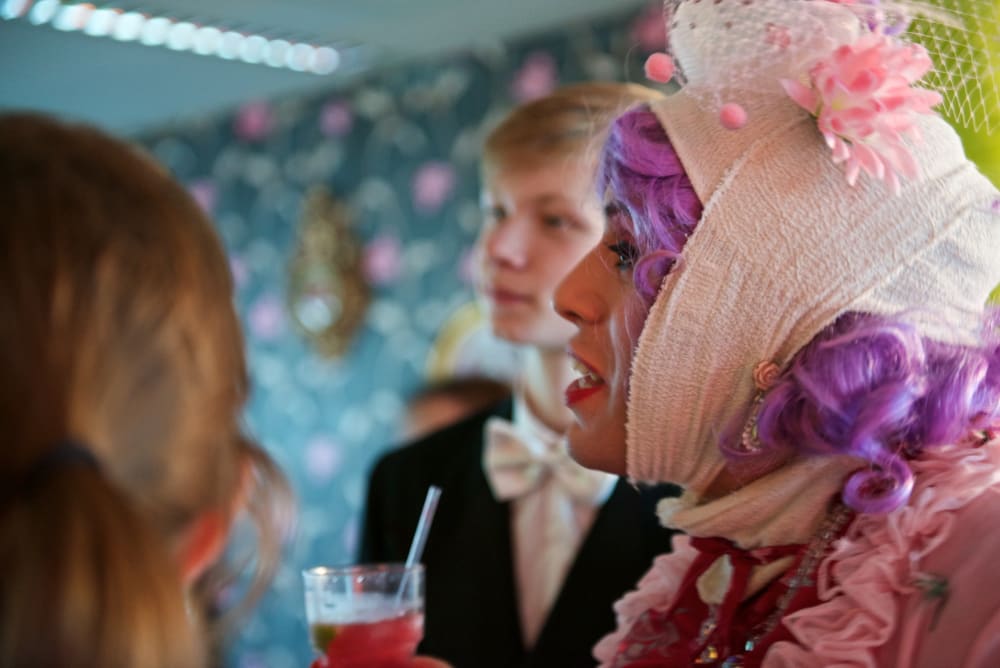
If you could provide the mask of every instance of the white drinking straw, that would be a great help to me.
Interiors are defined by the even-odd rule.
[[[405,564],[408,569],[419,563],[423,552],[441,492],[441,488],[431,485],[428,490]]]
[[[406,569],[400,582],[396,598],[397,606],[401,601],[407,586],[411,568],[418,563],[422,555],[433,518],[441,492],[441,488],[431,485],[428,490],[405,564]]]

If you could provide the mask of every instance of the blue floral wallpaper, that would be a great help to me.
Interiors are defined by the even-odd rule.
[[[664,35],[659,2],[645,10],[612,17],[590,25],[575,25],[513,45],[487,45],[477,51],[381,72],[323,96],[253,102],[231,115],[174,128],[140,139],[185,183],[216,222],[229,252],[245,329],[254,390],[245,418],[253,434],[268,448],[290,477],[300,504],[299,526],[275,583],[228,650],[228,664],[240,668],[306,667],[311,658],[302,611],[301,569],[307,565],[349,563],[354,557],[367,474],[375,458],[393,443],[405,396],[422,383],[426,360],[439,327],[471,297],[468,255],[479,223],[477,159],[483,135],[512,105],[545,94],[559,84],[587,79],[624,79],[641,82],[644,56],[663,47]],[[363,325],[346,354],[337,360],[321,359],[291,326],[286,307],[287,268],[295,251],[303,197],[308,189],[319,184],[351,207],[354,232],[362,246],[364,275],[373,292]]]

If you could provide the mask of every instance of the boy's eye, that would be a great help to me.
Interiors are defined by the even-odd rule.
[[[501,206],[494,206],[486,208],[485,212],[486,218],[491,221],[500,221],[506,218],[506,210]]]
[[[619,241],[615,243],[606,245],[608,249],[617,256],[616,268],[625,270],[631,268],[639,257],[639,251],[631,242],[625,241]]]

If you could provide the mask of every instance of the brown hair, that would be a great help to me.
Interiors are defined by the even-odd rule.
[[[179,538],[198,516],[215,512],[228,527],[238,495],[245,495],[256,514],[262,553],[257,562],[259,579],[268,579],[276,567],[281,519],[289,504],[286,482],[266,454],[242,435],[238,422],[247,393],[247,374],[227,259],[211,224],[181,186],[141,153],[93,129],[64,125],[38,115],[0,115],[0,185],[5,219],[0,228],[0,364],[6,377],[0,387],[0,415],[5,445],[0,451],[0,482],[9,493],[0,500],[0,572],[7,573],[0,597],[0,665],[107,667],[200,666],[204,661],[204,635],[187,609],[176,553]],[[99,466],[62,465],[28,478],[32,466],[66,438],[86,445]]]
[[[484,144],[483,167],[487,175],[494,169],[501,169],[519,163],[535,164],[592,150],[596,159],[612,120],[630,107],[643,103],[649,103],[664,97],[658,91],[636,84],[612,82],[589,82],[564,86],[549,95],[524,104],[512,110],[488,136]]]

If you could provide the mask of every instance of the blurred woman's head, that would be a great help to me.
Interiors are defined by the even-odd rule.
[[[233,517],[246,500],[259,513],[262,576],[272,572],[278,556],[273,494],[282,494],[284,481],[265,454],[242,435],[239,420],[247,392],[247,374],[227,259],[212,226],[187,193],[150,159],[99,132],[28,115],[0,117],[0,189],[6,209],[0,240],[5,256],[0,266],[0,363],[6,374],[0,393],[0,417],[7,435],[0,466],[4,492],[0,517],[0,567],[13,574],[0,594],[0,663],[7,665],[149,666],[199,665],[203,651],[198,622],[186,609],[184,587],[219,555]],[[96,467],[56,461],[52,453],[69,443],[92,454]]]

